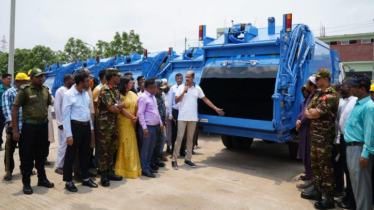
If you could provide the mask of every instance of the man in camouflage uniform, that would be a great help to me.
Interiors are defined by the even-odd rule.
[[[123,102],[120,101],[119,92],[116,86],[119,84],[121,72],[120,74],[117,69],[113,68],[109,68],[106,72],[106,76],[107,84],[103,86],[100,92],[97,103],[98,114],[97,121],[97,136],[98,142],[99,164],[99,169],[102,175],[101,180],[101,185],[105,187],[110,186],[109,180],[119,181],[123,178],[120,176],[116,176],[112,170],[112,167],[114,156],[116,149],[116,144],[118,135],[117,124],[117,117],[119,112],[125,107]]]
[[[160,156],[163,153],[159,151],[162,151],[161,147],[165,146],[164,145],[166,136],[165,135],[165,129],[163,132],[158,126],[157,131],[156,138],[156,142],[152,157],[152,159],[151,168],[156,171],[158,170],[158,167],[163,167],[166,165],[158,160]],[[158,109],[160,116],[162,123],[163,121],[163,126],[165,126],[166,114],[165,99],[165,95],[163,91],[167,86],[163,84],[161,79],[157,79],[156,81],[155,79],[156,87],[156,92],[154,96],[155,96],[157,103]]]
[[[312,101],[308,106],[305,112],[306,117],[311,120],[311,164],[313,172],[314,191],[300,194],[302,198],[315,200],[319,201],[314,204],[316,209],[327,209],[335,207],[334,200],[334,174],[331,160],[332,150],[335,134],[335,121],[337,114],[339,102],[339,99],[335,90],[330,86],[331,74],[328,69],[320,68],[315,76],[317,85],[321,90],[316,93]],[[326,191],[326,195],[325,199],[321,201],[322,197],[322,188]]]

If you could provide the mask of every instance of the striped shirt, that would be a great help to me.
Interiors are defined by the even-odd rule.
[[[18,89],[14,87],[11,87],[3,93],[2,98],[2,108],[3,114],[5,118],[6,126],[7,127],[12,120],[11,114],[12,106],[13,108],[13,103],[15,99],[18,92]],[[21,133],[22,127],[22,107],[20,107],[17,113],[18,117],[18,125],[20,133]]]

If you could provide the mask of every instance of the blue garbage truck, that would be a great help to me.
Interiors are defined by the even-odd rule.
[[[166,67],[167,67],[170,61],[178,56],[170,47],[168,51],[164,51],[152,53],[148,53],[147,49],[144,49],[143,56],[136,53],[128,56],[125,56],[124,61],[114,66],[122,73],[132,72],[134,79],[141,75],[143,75],[146,79],[160,76],[160,72]]]
[[[294,142],[293,134],[296,119],[300,111],[300,104],[303,98],[300,88],[305,84],[308,77],[316,73],[319,68],[328,68],[332,74],[331,83],[338,82],[340,73],[339,64],[339,54],[335,51],[330,50],[328,45],[315,38],[309,27],[303,24],[292,24],[292,14],[284,14],[282,27],[275,27],[275,17],[268,17],[268,28],[258,28],[249,23],[241,24],[236,24],[229,28],[217,39],[206,36],[206,25],[199,26],[199,40],[203,43],[202,66],[201,70],[195,68],[196,79],[207,97],[218,107],[225,111],[225,116],[221,117],[199,99],[198,106],[199,120],[205,132],[220,133],[223,144],[230,149],[248,149],[251,145],[254,138],[262,139],[268,142]],[[295,157],[298,144],[289,144],[290,154]]]
[[[195,72],[195,76],[196,80],[200,80],[201,71],[203,66],[203,50],[197,47],[190,47],[189,49],[185,50],[181,56],[175,56],[171,58],[169,63],[163,67],[157,76],[160,78],[165,78],[167,79],[169,84],[171,83],[176,84],[175,80],[175,76],[178,72],[184,75],[189,71],[192,70]]]

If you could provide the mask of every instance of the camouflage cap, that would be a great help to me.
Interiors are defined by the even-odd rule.
[[[331,78],[331,74],[329,70],[325,68],[322,68],[318,69],[318,70],[315,76],[315,77],[320,78],[322,77],[327,78]]]
[[[106,71],[106,73],[107,75],[114,74],[121,76],[123,74],[119,72],[117,68],[108,68]]]
[[[161,79],[157,79],[155,80],[156,86],[157,88],[164,89],[168,86],[166,85],[164,85],[162,80]]]

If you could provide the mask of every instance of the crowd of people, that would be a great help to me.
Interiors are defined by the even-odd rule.
[[[301,197],[305,199],[316,200],[314,207],[318,209],[332,209],[336,207],[334,197],[344,196],[336,203],[340,207],[346,209],[354,209],[367,210],[372,209],[373,195],[373,186],[374,175],[373,171],[374,139],[374,87],[367,76],[346,77],[341,83],[330,84],[331,74],[329,70],[321,68],[316,74],[308,78],[306,83],[302,88],[304,99],[300,107],[301,111],[296,122],[296,128],[299,132],[299,143],[298,158],[303,160],[306,175],[301,175],[299,179],[306,182],[297,184],[298,188],[310,189],[301,193]]]
[[[29,71],[29,75],[17,73],[13,87],[11,75],[7,74],[2,75],[3,83],[0,87],[0,92],[2,105],[0,123],[5,125],[7,135],[5,157],[5,171],[4,180],[11,181],[14,168],[13,154],[18,143],[19,146],[20,164],[24,194],[33,194],[30,176],[38,174],[38,186],[53,188],[54,184],[48,180],[44,166],[51,163],[47,160],[50,144],[53,140],[53,128],[50,105],[54,104],[59,144],[54,172],[61,175],[67,191],[78,192],[73,180],[81,182],[83,186],[97,188],[98,184],[92,181],[90,177],[101,176],[100,183],[103,187],[109,187],[111,181],[120,181],[124,178],[136,178],[143,176],[155,178],[160,166],[164,167],[167,160],[163,152],[166,143],[166,152],[172,153],[172,168],[178,169],[177,156],[185,156],[184,164],[191,167],[197,167],[191,160],[194,148],[197,144],[197,100],[201,99],[221,116],[225,114],[223,110],[216,107],[210,100],[206,98],[201,88],[194,83],[195,76],[193,71],[187,71],[183,85],[183,75],[179,73],[175,76],[176,85],[168,84],[166,79],[152,78],[147,80],[142,76],[137,77],[138,87],[135,89],[135,83],[131,73],[127,73],[123,76],[116,68],[110,68],[99,71],[99,80],[92,77],[90,71],[85,68],[79,69],[74,75],[66,74],[63,79],[64,85],[57,90],[54,99],[49,89],[45,84],[45,73],[39,69],[35,68]],[[89,171],[90,167],[97,168],[97,174]],[[38,173],[33,171],[34,165]]]

